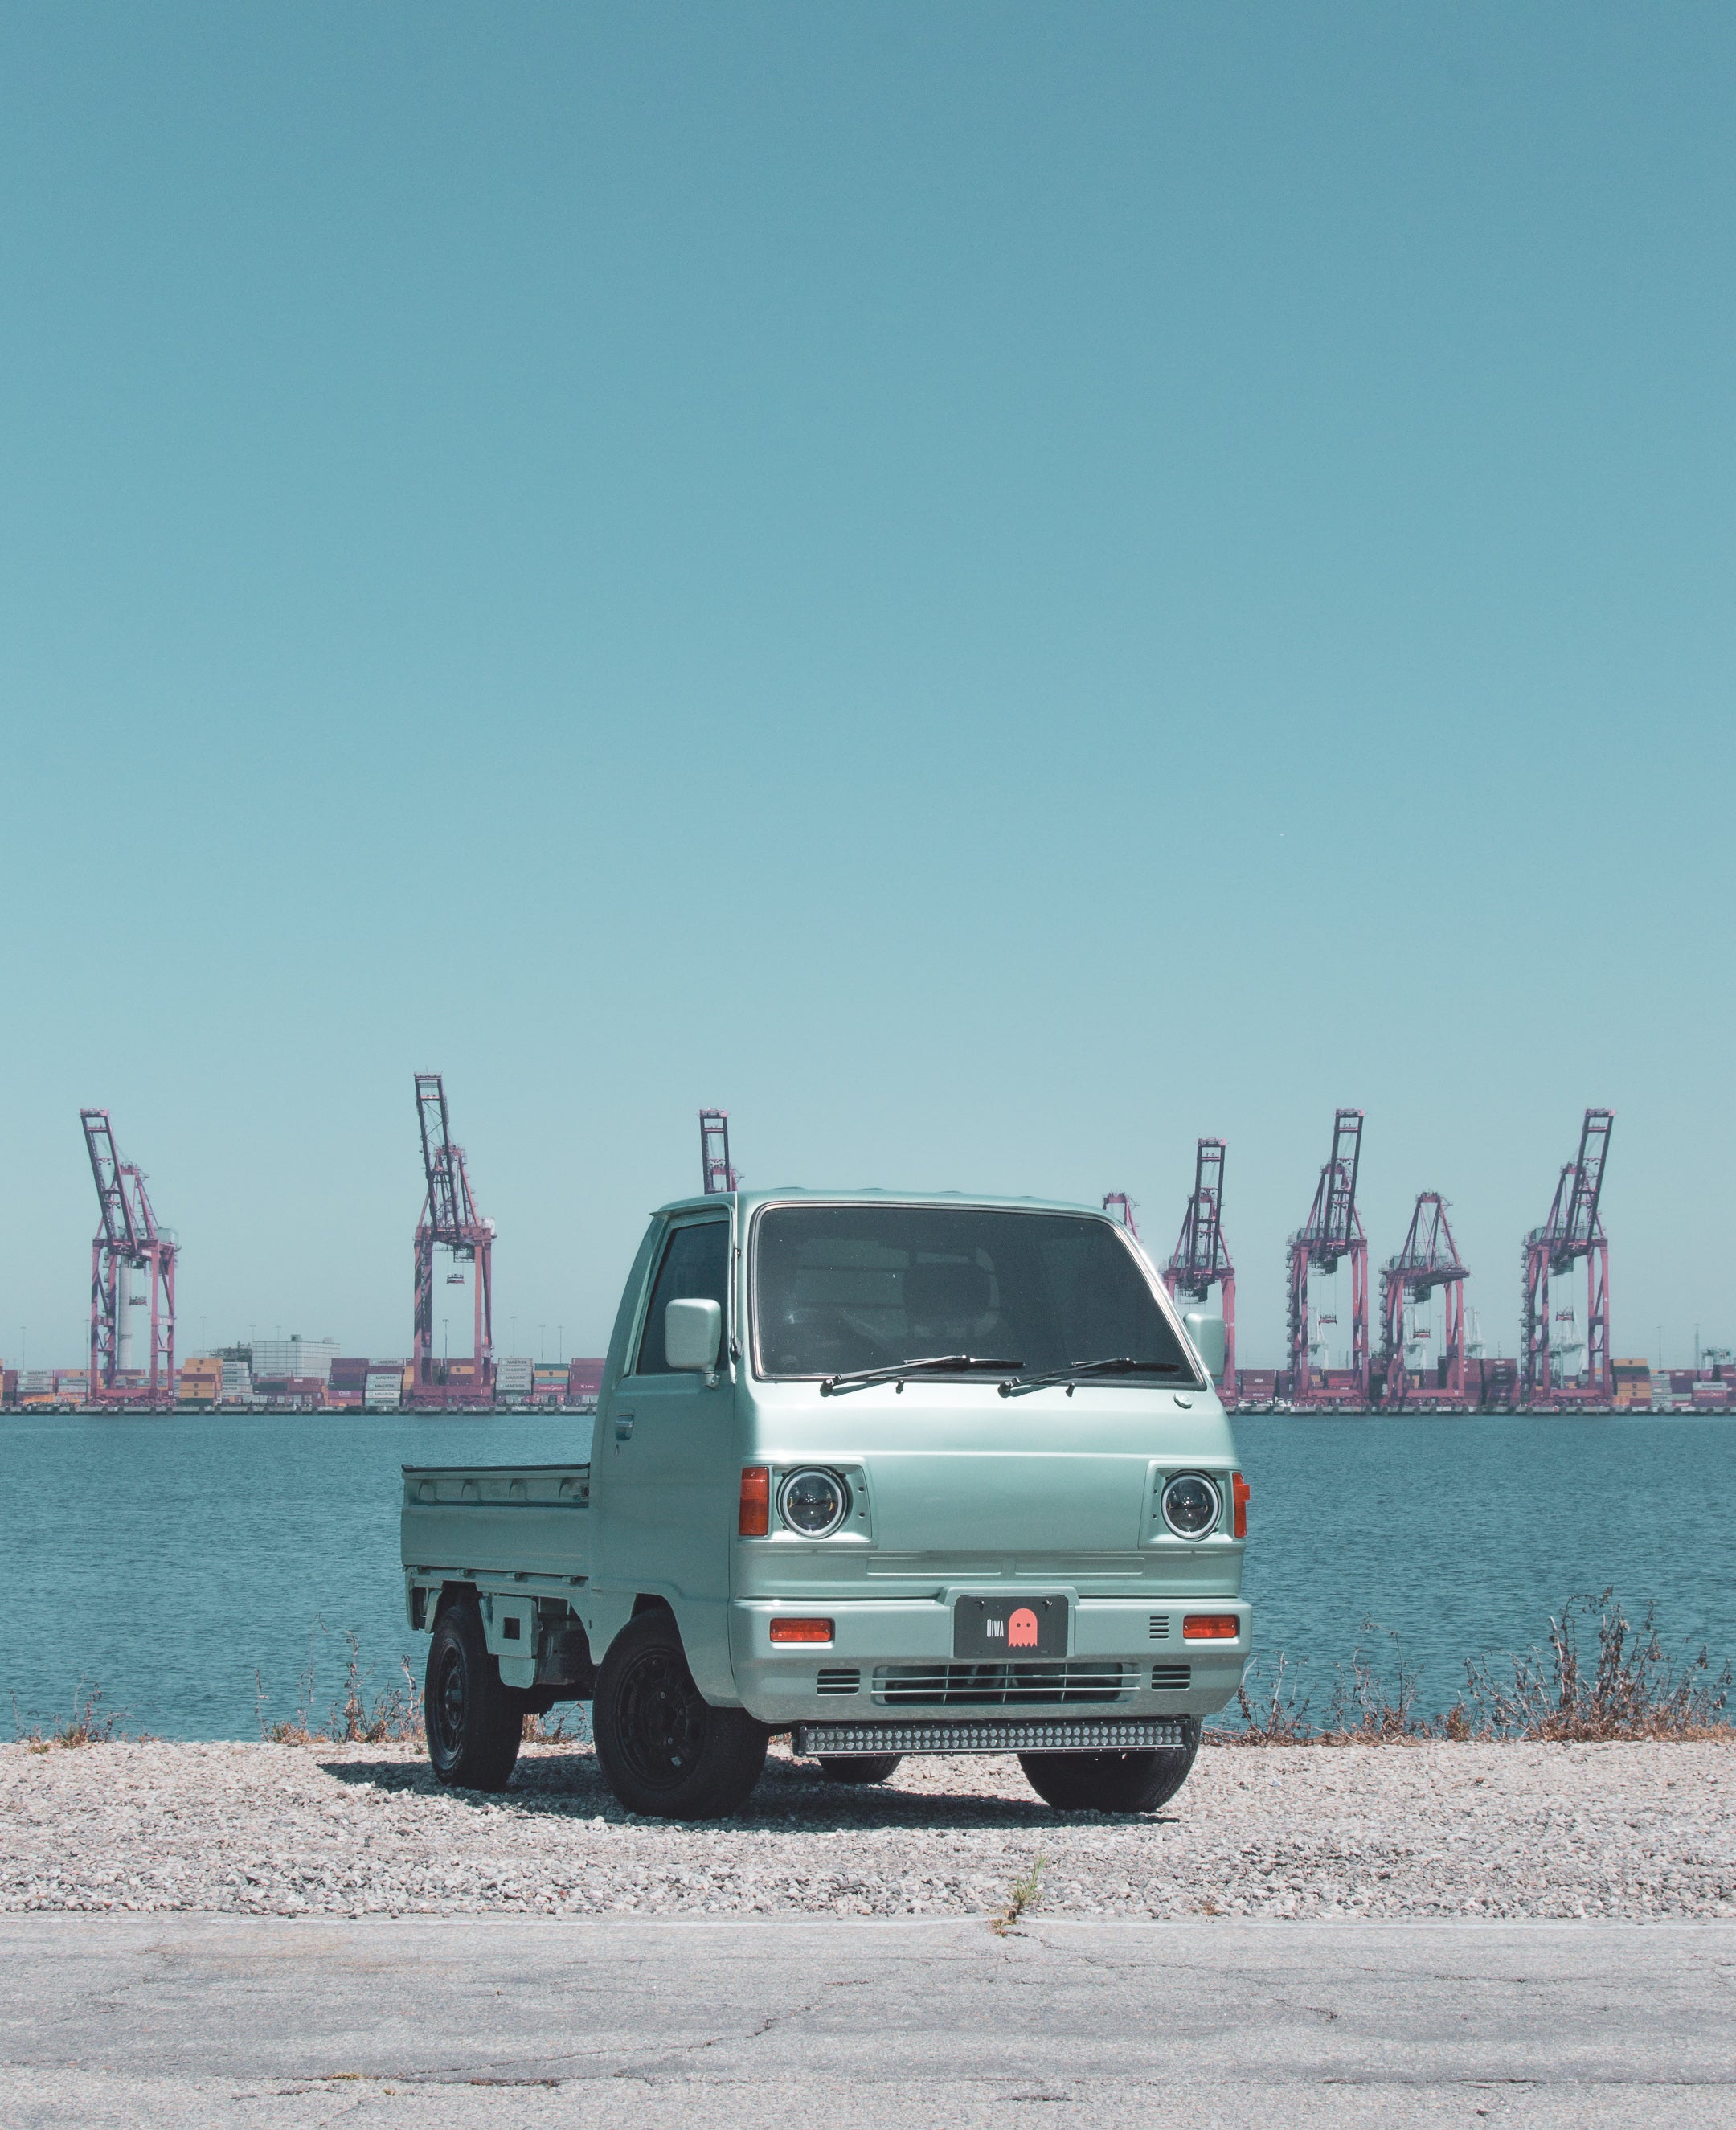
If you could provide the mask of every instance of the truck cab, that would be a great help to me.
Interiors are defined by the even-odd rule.
[[[781,1191],[709,1196],[667,1206],[652,1218],[623,1293],[606,1364],[589,1464],[517,1475],[406,1471],[404,1558],[412,1621],[436,1631],[427,1687],[431,1755],[451,1780],[493,1772],[505,1750],[465,1755],[463,1673],[473,1679],[470,1732],[504,1731],[541,1697],[589,1693],[602,1771],[631,1809],[706,1817],[744,1803],[776,1732],[839,1781],[883,1780],[906,1753],[1016,1752],[1037,1792],[1061,1808],[1155,1809],[1186,1779],[1204,1717],[1233,1697],[1248,1651],[1248,1612],[1240,1596],[1247,1494],[1213,1375],[1222,1365],[1220,1321],[1180,1316],[1133,1235],[1095,1208],[950,1195]]]

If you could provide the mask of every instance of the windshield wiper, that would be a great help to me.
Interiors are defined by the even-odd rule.
[[[1028,1377],[1013,1377],[999,1385],[999,1395],[1007,1397],[1021,1392],[1060,1383],[1071,1384],[1074,1381],[1095,1376],[1135,1373],[1178,1374],[1186,1373],[1180,1363],[1121,1356],[1072,1363],[1056,1369]]]
[[[977,1357],[965,1354],[924,1357],[907,1360],[894,1365],[837,1373],[821,1381],[821,1395],[834,1395],[843,1390],[900,1379],[912,1373],[926,1373],[1016,1370],[1023,1365],[1021,1360]]]

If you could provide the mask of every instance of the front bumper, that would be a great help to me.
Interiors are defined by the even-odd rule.
[[[1070,1640],[1065,1660],[985,1665],[961,1664],[953,1657],[953,1598],[950,1592],[922,1599],[737,1600],[730,1607],[731,1667],[742,1703],[750,1714],[777,1731],[800,1725],[947,1726],[1095,1725],[1217,1713],[1233,1698],[1251,1650],[1249,1607],[1244,1601],[1223,1598],[1099,1598],[1069,1593]],[[770,1622],[780,1616],[829,1617],[835,1631],[828,1645],[773,1645]],[[1184,1636],[1184,1619],[1190,1611],[1237,1617],[1236,1638],[1190,1642]],[[939,1750],[942,1747],[888,1746],[816,1750]],[[1064,1750],[1041,1746],[994,1745],[975,1750]]]

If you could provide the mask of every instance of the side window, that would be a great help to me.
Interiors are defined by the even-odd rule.
[[[651,1301],[644,1322],[634,1373],[642,1375],[669,1373],[665,1351],[665,1311],[668,1302],[678,1299],[713,1299],[723,1309],[727,1335],[728,1314],[727,1296],[728,1224],[726,1220],[710,1220],[675,1228],[670,1235],[653,1283]]]

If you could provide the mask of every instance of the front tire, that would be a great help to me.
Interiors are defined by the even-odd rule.
[[[1200,1719],[1184,1718],[1185,1741],[1180,1747],[1139,1751],[1066,1754],[1029,1753],[1018,1755],[1023,1772],[1038,1795],[1057,1810],[1132,1812],[1156,1811],[1170,1801],[1182,1787],[1192,1769],[1200,1745]]]
[[[592,1726],[598,1760],[611,1792],[627,1809],[641,1815],[691,1821],[728,1816],[744,1804],[763,1770],[769,1731],[742,1710],[714,1707],[705,1701],[692,1679],[674,1617],[661,1609],[634,1618],[610,1645],[598,1674]]]
[[[474,1600],[460,1600],[443,1612],[435,1627],[425,1681],[424,1713],[429,1758],[434,1774],[442,1784],[492,1792],[505,1789],[515,1764],[522,1734],[525,1696],[502,1684],[497,1665],[487,1650],[479,1611]]]
[[[819,1755],[818,1765],[821,1779],[832,1783],[864,1785],[880,1784],[888,1779],[901,1763],[901,1754]]]

